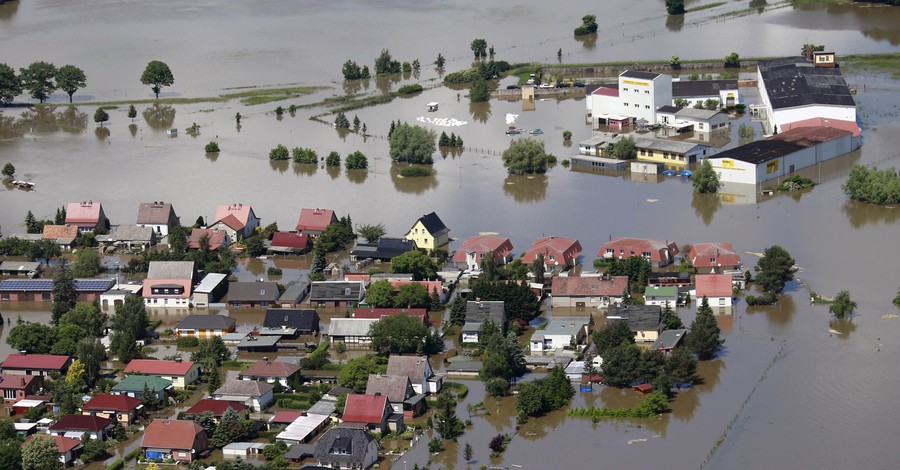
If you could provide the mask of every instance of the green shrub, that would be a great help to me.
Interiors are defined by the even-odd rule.
[[[125,465],[125,461],[121,459],[119,459],[111,465],[107,466],[105,470],[119,470],[123,469]],[[142,449],[138,448],[137,450],[139,451]]]
[[[816,183],[811,180],[807,178],[802,177],[798,175],[795,175],[784,180],[778,189],[784,191],[792,191],[801,190],[813,187]]]
[[[280,276],[284,273],[283,272],[281,268],[273,267],[269,267],[267,270],[267,274],[270,276]]]
[[[405,85],[400,87],[397,91],[398,94],[403,95],[407,95],[420,92],[424,89],[420,84],[411,84]]]
[[[467,396],[469,389],[465,384],[458,382],[445,382],[443,385],[444,388],[453,391],[456,395],[459,400],[463,399]]]
[[[176,341],[176,345],[179,347],[197,347],[199,344],[199,339],[193,336],[185,336],[183,337],[179,337]]]
[[[274,148],[270,150],[269,156],[270,160],[280,161],[281,160],[288,160],[290,157],[290,153],[287,147],[281,144],[279,144]]]
[[[218,144],[216,141],[212,141],[205,145],[205,152],[208,153],[216,153],[220,152],[220,149]]]
[[[404,177],[423,177],[432,175],[432,170],[430,168],[418,166],[406,166],[400,170],[400,175]]]
[[[472,82],[480,75],[478,68],[472,68],[464,70],[451,73],[446,75],[444,79],[445,84],[463,84]]]

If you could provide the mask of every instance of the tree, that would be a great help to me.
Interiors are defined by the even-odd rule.
[[[71,104],[73,101],[72,96],[77,90],[86,86],[86,77],[82,69],[72,65],[64,65],[57,70],[56,77],[56,88],[66,92],[69,97]]]
[[[134,119],[137,115],[137,111],[134,105],[130,104],[127,112],[127,116],[132,120],[132,123]]]
[[[362,78],[361,69],[359,65],[354,61],[348,60],[343,64],[342,71],[345,80],[349,80]]]
[[[596,33],[598,29],[598,24],[597,24],[595,15],[586,15],[582,17],[582,24],[575,28],[574,33],[575,36],[581,36]]]
[[[662,320],[663,328],[667,330],[673,330],[680,329],[684,327],[683,323],[679,316],[672,309],[667,303],[663,310],[662,315]]]
[[[217,142],[215,141],[211,141],[205,145],[204,148],[205,153],[211,154],[220,152],[220,148]]]
[[[346,116],[343,112],[338,112],[334,121],[334,126],[339,129],[350,129],[350,122]]]
[[[395,306],[399,308],[428,308],[431,304],[431,299],[427,289],[424,285],[417,283],[409,283],[400,286],[394,301]]]
[[[485,39],[481,38],[476,38],[471,42],[470,47],[474,54],[475,59],[482,59],[487,57],[487,43]]]
[[[37,99],[42,103],[51,95],[56,88],[54,81],[57,71],[56,67],[53,64],[40,61],[31,64],[26,68],[20,68],[20,76],[23,88],[30,93],[32,98]]]
[[[76,252],[75,260],[72,265],[72,274],[74,277],[85,278],[90,278],[95,276],[100,272],[101,264],[99,253],[96,249],[88,248],[82,248]]]
[[[392,59],[390,52],[386,49],[382,49],[380,54],[375,61],[375,70],[377,75],[400,73],[401,69],[401,63]]]
[[[724,340],[720,339],[720,329],[708,303],[708,299],[704,296],[695,318],[691,325],[691,331],[687,338],[688,347],[697,355],[700,360],[707,360],[713,358]]]
[[[465,300],[460,297],[456,297],[450,304],[450,315],[449,320],[451,324],[460,326],[465,323],[466,315],[467,304]]]
[[[195,362],[200,362],[206,364],[208,368],[212,368],[221,366],[223,362],[231,356],[231,353],[220,336],[214,336],[209,339],[200,342],[199,346],[191,355],[191,360]]]
[[[11,178],[14,176],[15,172],[15,168],[12,163],[7,162],[4,166],[2,170],[2,175],[7,178]],[[33,219],[33,214],[32,217]]]
[[[852,199],[881,205],[894,204],[900,203],[900,173],[893,167],[883,169],[871,168],[857,164],[853,164],[847,182],[841,186],[844,193]]]
[[[434,427],[440,437],[444,439],[454,439],[463,433],[464,428],[464,424],[456,415],[456,408],[457,398],[455,394],[449,391],[445,391],[439,394],[435,406],[434,423]]]
[[[168,65],[163,62],[156,60],[149,62],[142,74],[140,79],[141,83],[150,87],[158,100],[160,91],[163,86],[171,86],[174,82],[174,77]]]
[[[633,343],[623,343],[602,352],[603,362],[602,369],[605,382],[610,385],[618,387],[622,387],[627,386],[638,379],[640,375],[641,361],[641,349]]]
[[[63,465],[58,457],[59,449],[54,439],[50,436],[39,434],[22,447],[22,470],[63,470]]]
[[[625,344],[635,344],[634,333],[628,325],[627,321],[621,320],[614,320],[607,323],[602,329],[598,330],[593,333],[593,340],[597,354],[605,359],[604,353],[613,348]]]
[[[668,359],[665,366],[665,370],[666,376],[676,383],[692,383],[696,381],[697,361],[690,349],[685,347],[678,347]]]
[[[357,227],[357,234],[365,238],[367,243],[374,243],[383,236],[387,233],[385,227],[383,223],[372,225],[374,224],[367,224]]]
[[[510,147],[503,152],[502,157],[503,163],[509,174],[526,174],[543,173],[546,171],[547,159],[547,155],[542,141],[522,139],[518,139],[511,144]]]
[[[25,351],[31,354],[49,354],[53,346],[54,336],[53,330],[48,326],[38,323],[24,322],[18,324],[11,329],[6,339],[7,343],[16,351]]]
[[[210,392],[214,391],[218,389],[222,386],[222,380],[217,367],[212,367],[207,374],[207,378],[206,378],[208,385],[208,389]],[[276,384],[280,384],[277,381]]]
[[[385,317],[371,325],[369,333],[371,340],[371,347],[380,354],[386,355],[395,354],[420,354],[425,353],[426,342],[430,336],[430,331],[418,318],[404,314]]]
[[[307,148],[295,147],[292,151],[292,158],[294,163],[307,164],[318,164],[318,155],[313,149]]]
[[[20,442],[15,439],[5,439],[0,442],[0,468],[7,470],[22,470],[22,452]],[[13,426],[11,422],[9,426]]]
[[[393,291],[393,287],[389,281],[384,279],[372,283],[366,291],[365,301],[367,305],[377,308],[389,308],[394,306]]]
[[[139,352],[136,345],[136,341],[145,337],[149,321],[145,306],[142,298],[135,296],[128,296],[121,307],[116,309],[116,313],[112,318],[112,327],[113,333],[110,346],[111,352],[123,362],[127,362],[138,356]]]
[[[812,59],[812,52],[824,51],[825,47],[824,45],[804,44],[801,48],[801,56],[806,57]]]
[[[479,102],[485,102],[489,101],[491,91],[489,86],[484,78],[478,75],[475,79],[470,88],[469,93],[470,102],[474,103]]]
[[[396,273],[406,273],[411,274],[413,280],[418,281],[422,280],[433,279],[436,275],[438,268],[435,262],[424,253],[418,250],[412,250],[392,258],[391,272]]]
[[[279,161],[286,160],[290,158],[288,148],[282,144],[278,144],[278,145],[270,150],[269,155],[269,160]]]
[[[701,164],[691,176],[691,180],[695,192],[702,194],[711,193],[717,193],[722,184],[719,179],[718,175],[714,169],[709,159],[703,159]]]
[[[686,12],[684,2],[684,0],[666,0],[665,5],[666,5],[667,13],[670,15],[674,15],[683,14]]]
[[[263,237],[259,235],[252,235],[254,236],[247,237],[244,241],[244,247],[249,256],[255,257],[260,256],[266,253],[266,247],[263,240]]]
[[[463,456],[467,463],[471,462],[473,458],[474,454],[472,446],[467,442],[466,441],[463,452]]]
[[[433,289],[430,297],[429,310],[434,311],[439,311],[443,309],[443,304],[441,301],[441,297],[436,287]]]
[[[22,86],[21,77],[17,76],[14,69],[4,63],[0,63],[0,104],[8,104],[12,103],[13,99],[22,93]]]
[[[738,54],[733,52],[724,58],[724,67],[740,67],[740,59]]]
[[[776,294],[782,292],[787,281],[792,280],[796,271],[795,265],[795,261],[784,248],[775,245],[766,249],[755,267],[756,274],[756,283],[761,286],[764,291]]]
[[[352,359],[347,362],[341,370],[338,376],[338,381],[340,385],[354,390],[354,393],[363,393],[367,386],[369,374],[376,374],[384,371],[382,365],[376,357],[369,355]]]
[[[210,444],[216,447],[223,447],[228,444],[241,440],[250,434],[251,422],[243,420],[240,416],[234,409],[229,407],[224,412],[210,440]]]
[[[331,151],[328,155],[325,162],[327,167],[340,167],[341,161],[341,157],[339,153],[335,151]]]
[[[101,369],[101,361],[106,360],[106,350],[99,338],[82,338],[78,343],[76,347],[76,355],[85,367],[85,380],[88,387],[93,387],[99,378],[99,374]]]
[[[532,264],[531,272],[535,281],[540,283],[544,281],[545,273],[545,259],[543,254],[538,254],[535,258],[535,260]]]
[[[74,355],[77,350],[77,343],[86,336],[84,329],[77,325],[61,325],[54,328],[54,343],[51,349],[51,354],[62,355]]]
[[[438,68],[443,68],[443,67],[445,63],[445,58],[441,55],[443,54],[439,53],[434,63]]]
[[[367,158],[362,152],[358,151],[354,151],[348,155],[345,160],[345,165],[346,169],[350,170],[359,169],[367,169],[368,165]]]
[[[607,147],[606,152],[610,157],[620,160],[630,160],[636,158],[637,152],[634,139],[630,137],[625,137],[612,144]]]
[[[829,312],[839,319],[849,318],[856,309],[858,304],[852,300],[848,291],[845,290],[838,293],[829,307]]]
[[[74,279],[73,275],[68,266],[68,262],[62,261],[59,265],[53,284],[53,303],[51,309],[52,316],[50,322],[54,325],[58,324],[61,316],[76,306],[78,295],[75,290]]]
[[[425,128],[420,126],[412,126],[405,123],[395,129],[390,138],[389,146],[390,144],[389,154],[393,160],[397,162],[412,163],[429,164],[433,163],[432,154],[436,151],[435,141],[436,137],[434,131]]]
[[[110,445],[106,440],[92,439],[88,436],[86,436],[82,441],[83,448],[82,455],[83,460],[89,462],[99,460],[107,456]]]

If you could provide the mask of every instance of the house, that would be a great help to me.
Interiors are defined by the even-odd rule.
[[[268,383],[250,380],[227,380],[224,385],[212,393],[212,397],[217,400],[222,400],[235,401],[243,403],[255,411],[260,411],[268,407],[274,402],[274,398],[273,394],[274,386]]]
[[[228,287],[227,279],[227,275],[219,273],[207,273],[198,285],[194,287],[192,301],[195,307],[207,307],[211,304],[218,302],[227,291]]]
[[[62,436],[47,436],[43,434],[38,434],[30,437],[25,441],[24,445],[26,445],[35,439],[53,439],[58,450],[57,450],[60,462],[66,467],[74,463],[76,459],[83,449],[83,446],[80,439],[69,438]]]
[[[125,247],[131,249],[146,249],[157,244],[158,239],[158,235],[152,228],[128,225],[122,225],[118,226],[112,226],[108,234],[102,234],[94,236],[98,243],[105,246],[116,246]]]
[[[528,265],[532,265],[539,254],[544,256],[544,267],[546,271],[551,271],[557,268],[563,270],[574,267],[577,263],[582,252],[582,248],[578,240],[564,237],[552,237],[541,237],[534,241],[522,257],[522,263]],[[541,280],[536,280],[536,282],[541,282]]]
[[[308,303],[308,305],[314,305],[317,307],[355,307],[361,302],[365,295],[365,288],[363,282],[327,281],[316,281],[312,283]]]
[[[207,239],[204,243],[208,243],[208,250],[213,251],[223,248],[228,248],[233,240],[225,230],[221,230],[217,228],[193,228],[188,239],[188,248],[198,250],[203,248],[202,239]]]
[[[395,257],[410,251],[416,250],[417,246],[414,240],[403,238],[397,238],[381,237],[374,243],[357,243],[350,253],[350,257],[351,261],[370,259],[380,261],[390,261]]]
[[[678,300],[678,288],[674,286],[661,287],[648,285],[645,289],[644,294],[644,303],[647,305],[656,305],[664,308],[668,307],[672,309],[676,308]]]
[[[499,326],[501,331],[505,334],[507,324],[507,320],[503,301],[485,301],[478,300],[474,301],[467,301],[466,308],[466,316],[465,323],[461,332],[461,338],[463,343],[478,343],[478,336],[482,323],[489,320]]]
[[[53,300],[53,279],[8,279],[0,281],[0,301],[25,302],[49,302]],[[75,290],[78,295],[78,301],[91,302],[99,298],[101,294],[109,290],[115,283],[115,279],[75,279]]]
[[[130,425],[142,411],[143,407],[142,400],[124,395],[102,394],[97,394],[81,407],[82,414],[111,419],[126,427]]]
[[[300,378],[300,365],[276,361],[269,361],[267,358],[256,362],[250,367],[244,370],[240,375],[243,380],[249,380],[264,381],[268,383],[275,383],[276,381],[284,387],[289,387],[289,384]]]
[[[455,361],[457,362],[452,362],[445,367],[445,371],[448,377],[450,376],[466,378],[473,378],[478,376],[483,366],[483,361]]]
[[[342,342],[348,345],[368,346],[371,341],[369,334],[371,326],[379,320],[375,319],[349,318],[332,318],[328,330],[328,334],[332,345]]]
[[[239,307],[267,307],[276,303],[282,293],[279,290],[276,282],[233,282],[229,284],[227,299],[228,306]]]
[[[45,413],[48,409],[48,402],[43,398],[35,397],[32,399],[27,398],[18,401],[13,404],[9,415],[18,415],[16,414],[24,415],[30,412],[36,408]],[[27,431],[26,436],[37,430],[36,427],[36,423],[32,423],[35,427],[23,430]]]
[[[277,334],[269,334],[265,335],[248,335],[238,343],[236,347],[238,351],[255,352],[275,352],[278,348],[278,343],[281,339],[281,335]]]
[[[693,246],[688,257],[692,266],[700,272],[721,273],[726,270],[733,270],[740,269],[741,265],[740,256],[735,252],[731,243],[718,242],[714,243],[698,243]]]
[[[607,259],[626,259],[632,256],[640,256],[650,261],[652,268],[658,268],[663,267],[673,263],[675,257],[679,252],[676,242],[635,238],[616,237],[603,244],[597,255],[599,257]]]
[[[223,458],[227,459],[245,457],[262,454],[264,449],[270,445],[269,443],[251,442],[234,442],[224,446],[222,449]]]
[[[572,382],[580,382],[585,374],[585,361],[573,361],[568,364],[564,367],[564,372],[567,378]]]
[[[85,435],[92,439],[105,440],[110,430],[116,423],[115,419],[106,418],[94,415],[81,415],[71,414],[61,417],[55,424],[51,425],[48,431],[51,435],[68,437],[81,440],[83,439]]]
[[[423,286],[429,294],[437,293],[440,299],[441,303],[446,303],[447,301],[448,290],[444,288],[444,286],[442,282],[438,280],[426,280],[416,281],[405,279],[391,279],[390,281],[395,293],[399,291],[402,286],[409,284],[419,284]]]
[[[420,319],[425,324],[427,324],[427,308],[361,308],[355,310],[353,314],[353,318],[370,319],[384,319],[382,318],[398,315],[408,315]]]
[[[326,414],[321,414],[309,412],[298,412],[299,414],[290,421],[284,429],[276,435],[276,440],[291,445],[305,444],[311,440],[318,432],[332,422],[331,416]],[[279,417],[283,412],[279,412],[275,418],[278,419],[284,419]]]
[[[431,252],[435,250],[442,250],[447,251],[449,246],[449,227],[448,229],[434,211],[419,218],[407,233],[404,238],[414,241],[417,247],[425,249]]]
[[[170,459],[184,463],[189,463],[203,455],[209,449],[207,433],[196,422],[188,420],[156,419],[146,427],[141,443],[141,448],[146,459],[152,459],[165,461]]]
[[[388,360],[387,375],[408,377],[416,394],[432,394],[441,392],[443,382],[443,376],[435,374],[426,356],[411,356],[391,355]]]
[[[13,353],[8,356],[0,366],[0,370],[3,374],[20,375],[29,375],[48,376],[52,371],[64,376],[72,361],[72,357],[65,355],[51,355],[19,353]]]
[[[317,335],[320,330],[320,319],[318,314],[315,310],[303,309],[280,309],[267,309],[263,323],[263,328],[274,329],[292,329],[295,331],[294,335]]]
[[[786,125],[794,122],[812,118],[819,118],[844,121],[854,123],[858,122],[856,105],[852,92],[835,60],[835,54],[831,52],[814,52],[812,60],[801,57],[790,57],[758,62],[758,86],[761,104],[750,108],[751,116],[761,119],[764,131],[767,135],[776,134],[784,130]]]
[[[732,281],[733,277],[731,274],[708,274],[698,275],[694,277],[696,286],[694,297],[696,299],[707,298],[710,307],[732,307],[733,287]]]
[[[42,376],[33,375],[5,374],[0,374],[0,391],[2,391],[4,402],[15,402],[23,399],[27,396],[36,395],[43,386],[44,380]]]
[[[140,374],[156,376],[172,381],[174,389],[184,389],[198,380],[200,369],[200,363],[178,360],[162,360],[137,359],[130,361],[124,370],[124,374]]]
[[[300,417],[307,413],[303,411],[287,411],[283,410],[275,413],[275,414],[268,422],[270,430],[276,426],[286,426],[290,424]]]
[[[319,467],[338,469],[368,469],[374,465],[378,458],[378,442],[369,432],[363,429],[357,429],[338,427],[327,431],[315,444],[314,457]]]
[[[241,402],[237,401],[222,400],[203,398],[185,412],[186,415],[198,415],[206,412],[210,412],[217,423],[228,409],[232,409],[245,419],[248,415],[248,406]]]
[[[330,225],[339,222],[333,210],[327,209],[315,209],[303,208],[295,229],[299,232],[314,236],[321,235]]]
[[[671,75],[642,71],[626,70],[619,75],[617,85],[605,86],[596,89],[586,98],[587,114],[591,120],[592,128],[596,128],[600,126],[626,126],[636,122],[651,123],[656,123],[656,110],[662,106],[672,104],[672,79]]]
[[[739,92],[738,82],[735,78],[728,80],[672,80],[672,105],[679,99],[686,101],[688,107],[692,107],[699,103],[704,103],[708,100],[714,100],[718,101],[720,106],[731,106],[744,102]]]
[[[699,109],[691,107],[686,107],[682,108],[671,106],[663,106],[657,113],[657,123],[668,129],[674,130],[676,134],[691,132],[707,133],[728,128],[730,125],[730,120],[728,114],[717,110]]]
[[[156,396],[156,400],[162,402],[167,395],[169,390],[173,388],[173,381],[156,376],[150,375],[129,375],[124,378],[111,389],[110,393],[114,395],[123,395],[134,398],[142,399],[144,390],[148,390]]]
[[[291,282],[286,286],[285,290],[279,298],[277,302],[280,306],[289,308],[298,307],[310,292],[311,288],[311,284],[308,279],[304,278],[299,280]]]
[[[684,167],[698,162],[709,153],[711,147],[690,142],[649,137],[638,137],[634,139],[637,152],[637,160],[646,162],[657,163],[670,167]]]
[[[151,261],[149,265],[148,274],[143,283],[142,295],[147,307],[189,307],[195,273],[193,261]]]
[[[530,349],[532,353],[560,350],[579,345],[583,343],[588,334],[588,327],[589,317],[555,317],[548,322],[544,329],[535,331],[530,340]]]
[[[388,417],[393,413],[389,402],[386,396],[380,395],[348,394],[342,419],[346,423],[360,423],[365,425],[368,431],[386,434],[389,430]]]
[[[66,209],[65,225],[77,227],[79,232],[92,232],[96,229],[100,228],[109,229],[109,222],[103,210],[101,203],[90,201],[82,202],[71,202],[67,204]]]
[[[656,341],[651,345],[651,349],[661,351],[664,355],[669,356],[671,355],[675,348],[682,344],[687,331],[686,329],[679,329],[675,330],[665,330],[660,333]]]
[[[37,277],[37,276],[42,270],[42,263],[38,261],[34,262],[20,261],[4,261],[0,263],[0,275],[17,276],[25,276],[31,278]]]
[[[607,321],[614,320],[625,320],[635,335],[635,342],[653,342],[658,338],[662,317],[662,311],[659,306],[651,305],[632,305],[624,307],[613,305],[610,307],[606,317]]]
[[[552,307],[573,307],[577,308],[594,307],[600,308],[607,307],[611,304],[617,304],[621,302],[624,294],[628,289],[628,276],[604,276],[574,277],[558,277],[554,279],[551,289],[551,301]]]
[[[579,142],[579,154],[584,156],[605,157],[609,156],[607,151],[610,146],[629,136],[621,133],[599,132],[595,132],[591,137]]]
[[[260,227],[260,219],[255,214],[251,206],[238,203],[236,204],[218,205],[214,221],[208,228],[224,230],[228,235],[230,240],[240,240],[254,234],[257,227]]]
[[[721,152],[709,161],[718,174],[721,182],[757,185],[773,180],[773,185],[777,185],[782,179],[798,171],[841,156],[858,149],[861,145],[861,136],[835,124],[834,126],[796,127],[773,136]]]
[[[680,287],[684,287],[692,285],[692,279],[690,273],[684,272],[671,271],[667,272],[651,272],[648,277],[648,284],[652,286],[658,286],[662,287],[667,286]]]
[[[463,242],[462,246],[453,253],[451,260],[457,268],[475,271],[480,271],[481,264],[485,255],[491,252],[494,265],[502,265],[508,263],[512,258],[511,254],[513,246],[509,238],[500,236],[490,235],[481,235],[468,238]]]
[[[303,254],[309,252],[312,246],[309,233],[285,232],[278,231],[273,234],[268,251],[273,253],[288,254]]]
[[[140,203],[136,223],[139,227],[149,227],[161,238],[166,237],[176,227],[180,225],[180,219],[176,214],[171,203],[167,203],[162,201],[155,201],[151,203]]]
[[[66,251],[71,250],[74,246],[79,233],[78,227],[74,225],[43,225],[41,240],[49,240],[60,246],[61,250]]]
[[[203,314],[190,314],[175,326],[174,331],[178,337],[189,336],[195,337],[199,339],[207,339],[229,333],[235,332],[235,327],[236,323],[235,319],[223,315]]]
[[[393,412],[397,414],[403,414],[405,418],[411,419],[423,413],[425,409],[425,395],[416,393],[411,384],[408,376],[373,374],[369,374],[365,395],[381,395],[387,397]]]

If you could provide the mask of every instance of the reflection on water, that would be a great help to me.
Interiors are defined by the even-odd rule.
[[[829,323],[829,327],[840,334],[835,335],[831,333],[829,336],[836,336],[842,340],[846,340],[850,338],[850,334],[857,330],[857,325],[850,319],[844,318],[846,319],[834,319]]]
[[[19,0],[14,0],[7,3],[0,2],[0,20],[8,20],[12,18],[16,13],[18,9],[19,4]]]
[[[68,106],[57,116],[61,131],[73,134],[79,134],[83,132],[87,126],[88,121],[88,117],[87,113],[79,112],[78,108],[74,106]]]
[[[842,210],[851,225],[855,228],[860,228],[870,224],[875,225],[881,224],[892,225],[900,220],[900,207],[892,206],[884,206],[849,200],[842,206]]]
[[[758,14],[762,14],[765,10],[765,8],[767,5],[767,1],[765,0],[751,0],[749,3],[749,8],[756,8]]]
[[[205,155],[206,159],[210,161],[211,162],[216,162],[219,156],[219,152],[206,152]]]
[[[665,23],[666,28],[670,31],[677,32],[683,28],[685,20],[685,14],[681,14],[679,15],[667,15]]]
[[[504,179],[503,188],[505,194],[512,197],[516,202],[525,203],[530,203],[542,201],[547,197],[547,192],[549,180],[547,174],[541,174],[537,175],[509,175]]]
[[[337,179],[340,175],[341,170],[339,166],[327,166],[326,168],[326,172],[330,177],[333,180]]]
[[[174,107],[157,103],[145,109],[142,114],[144,120],[153,130],[166,130],[171,129],[175,119],[176,111]]]
[[[136,137],[138,129],[137,125],[132,123],[128,127],[130,133],[132,137]]]
[[[376,88],[384,94],[390,93],[394,84],[399,83],[401,79],[401,75],[398,73],[396,74],[380,75],[375,78],[375,84]]]
[[[290,160],[269,160],[269,164],[271,168],[281,174],[285,173],[290,165]]]
[[[295,175],[308,176],[313,176],[318,169],[318,164],[307,164],[293,163],[293,171]]]
[[[469,107],[469,111],[474,121],[484,124],[490,119],[491,115],[491,105],[489,101],[487,102],[480,102],[470,103]]]
[[[390,170],[390,176],[396,190],[402,193],[408,193],[420,195],[430,190],[438,188],[438,181],[436,171],[432,168],[432,174],[428,176],[416,177],[405,177],[401,176],[400,171],[407,165],[396,164],[392,164]]]
[[[96,137],[101,140],[107,139],[110,135],[110,129],[106,127],[97,127],[94,132]]]
[[[722,202],[720,198],[717,194],[703,194],[695,193],[692,198],[691,202],[691,206],[698,217],[702,219],[705,225],[709,226],[712,221],[715,214],[721,206]]]
[[[592,50],[595,49],[598,36],[597,32],[592,34],[584,35],[575,37],[576,41],[581,43],[584,48],[588,50]]]
[[[351,170],[346,170],[345,172],[348,180],[353,183],[359,185],[364,183],[368,177],[368,170],[364,169],[355,169]]]

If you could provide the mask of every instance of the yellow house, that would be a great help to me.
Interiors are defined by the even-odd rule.
[[[676,166],[683,167],[697,162],[705,156],[710,147],[694,143],[665,139],[660,139],[643,137],[635,138],[635,147],[637,151],[637,160],[662,164],[665,166]]]
[[[435,213],[432,212],[419,218],[405,236],[406,239],[415,241],[417,247],[426,249],[431,251],[438,249],[448,250],[449,246],[449,230]]]

